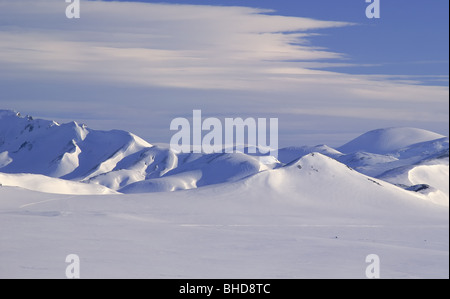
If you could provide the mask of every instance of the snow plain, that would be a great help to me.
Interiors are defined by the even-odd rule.
[[[434,204],[423,195],[410,192],[386,183],[374,181],[325,156],[314,154],[303,158],[287,168],[261,173],[243,181],[184,191],[129,195],[70,196],[41,193],[10,187],[0,187],[1,206],[0,229],[0,278],[65,278],[65,258],[69,253],[81,256],[81,278],[365,278],[366,256],[375,253],[381,258],[381,278],[449,278],[448,231],[448,207]]]

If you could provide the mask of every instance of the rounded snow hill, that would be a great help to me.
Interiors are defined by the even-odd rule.
[[[391,128],[381,129],[370,131],[345,144],[337,149],[341,152],[346,153],[352,153],[361,151],[378,154],[384,154],[391,153],[414,144],[439,139],[445,137],[445,136],[429,131],[421,129],[404,127],[395,127]]]

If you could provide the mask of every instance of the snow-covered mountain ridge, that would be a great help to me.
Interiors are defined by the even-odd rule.
[[[448,176],[449,144],[448,137],[424,130],[412,128],[396,128],[380,129],[368,132],[336,149],[323,145],[312,147],[289,147],[278,150],[278,162],[264,165],[257,156],[242,153],[226,154],[185,154],[172,151],[169,147],[155,146],[131,133],[117,130],[107,131],[94,130],[76,122],[61,124],[53,121],[37,119],[7,110],[0,110],[0,183],[6,186],[17,186],[28,189],[54,193],[73,193],[77,188],[83,193],[138,193],[172,191],[197,188],[216,184],[237,182],[243,180],[252,181],[252,177],[259,173],[268,171],[268,177],[284,171],[299,159],[312,153],[319,153],[334,159],[336,163],[327,166],[331,172],[335,172],[338,164],[342,163],[361,174],[391,183],[413,192],[419,192],[444,205],[448,205]],[[266,182],[274,185],[275,178]],[[71,184],[69,188],[65,181]]]

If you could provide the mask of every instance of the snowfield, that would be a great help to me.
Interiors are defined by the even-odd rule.
[[[0,267],[0,278],[65,278],[66,255],[77,254],[80,258],[81,278],[366,278],[366,257],[371,254],[379,255],[381,278],[449,278],[449,179],[448,138],[431,132],[410,128],[392,128],[369,132],[338,149],[333,149],[324,145],[313,147],[293,147],[280,149],[278,159],[267,159],[267,165],[256,157],[242,153],[205,155],[176,153],[165,147],[152,145],[130,133],[121,131],[96,131],[75,123],[61,125],[54,122],[22,117],[11,111],[0,111]]]

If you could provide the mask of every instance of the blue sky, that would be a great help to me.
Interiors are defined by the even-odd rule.
[[[76,120],[96,129],[122,129],[134,132],[151,143],[169,142],[172,133],[169,129],[171,119],[182,116],[189,117],[194,109],[202,109],[204,117],[278,117],[280,125],[280,146],[325,143],[335,147],[371,129],[395,126],[413,126],[448,135],[449,1],[381,0],[381,18],[368,20],[365,15],[366,2],[361,0],[270,1],[266,0],[176,1],[147,1],[135,2],[81,1],[81,18],[68,20],[65,16],[66,2],[57,0],[23,1],[1,0],[0,8],[0,107],[18,110],[25,114],[63,121]]]

